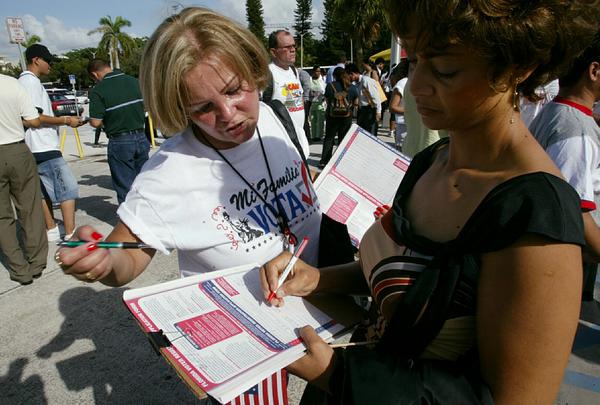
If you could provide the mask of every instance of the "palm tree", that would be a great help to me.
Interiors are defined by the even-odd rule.
[[[19,44],[25,48],[27,48],[32,45],[36,43],[40,43],[42,38],[37,35],[30,35],[27,31],[25,37],[26,35],[27,40],[20,43],[22,44]]]
[[[342,21],[344,21],[344,26],[352,27],[353,37],[357,42],[356,47],[359,58],[362,58],[363,47],[368,47],[379,38],[382,27],[386,23],[381,0],[332,0],[336,11],[340,13]]]
[[[119,56],[120,53],[126,55],[128,54],[134,44],[133,40],[128,34],[121,32],[121,28],[131,26],[131,22],[121,16],[117,16],[113,22],[112,18],[108,15],[99,19],[100,27],[88,32],[88,36],[99,32],[103,34],[98,46],[99,49],[105,50],[109,53],[111,69],[112,68],[120,69]]]

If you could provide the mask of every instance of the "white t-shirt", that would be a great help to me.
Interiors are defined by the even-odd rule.
[[[398,92],[402,97],[401,103],[404,105],[404,90],[408,79],[406,77],[399,80],[398,81],[394,87],[392,91],[398,91]],[[395,114],[395,118],[396,124],[403,124],[405,123],[404,114]]]
[[[558,78],[546,84],[535,89],[538,96],[542,97],[540,100],[534,103],[523,97],[520,98],[520,111],[521,119],[528,127],[534,119],[545,105],[552,101],[553,98],[557,96],[559,89]]]
[[[15,78],[0,74],[0,145],[4,145],[21,141],[24,139],[24,131],[21,118],[28,120],[36,119],[39,115],[26,91]]]
[[[581,199],[582,209],[587,212],[596,209],[596,196],[600,194],[600,129],[590,114],[583,112],[581,106],[577,107],[554,101],[546,105],[529,126],[531,132],[561,171],[565,179],[578,193]]]
[[[309,144],[303,129],[304,125],[305,117],[303,95],[303,88],[299,79],[291,68],[285,70],[273,63],[269,63],[269,68],[272,74],[273,80],[273,93],[272,98],[281,101],[286,107],[292,119],[301,146],[306,157],[310,154]]]
[[[42,125],[41,127],[28,129],[25,135],[25,141],[33,153],[55,150],[59,150],[59,144],[58,127],[53,125]],[[50,99],[45,89],[42,85],[38,77],[33,73],[29,71],[25,71],[20,75],[19,80],[30,96],[34,106],[41,109],[43,114],[49,116],[54,116]]]
[[[373,79],[365,75],[361,75],[358,83],[359,101],[359,105],[362,107],[371,106],[369,99],[366,94],[367,92],[373,104],[372,107],[375,107],[377,113],[381,113],[382,108],[381,105],[381,100],[379,95],[379,91],[377,86],[377,82]],[[364,87],[367,91],[362,91]]]
[[[135,180],[126,199],[117,212],[121,220],[144,242],[165,254],[177,248],[181,275],[186,276],[256,262],[262,264],[283,252],[283,239],[274,215],[223,159],[213,149],[197,140],[189,128],[165,142],[157,153],[151,157]],[[309,237],[310,241],[301,258],[314,265],[317,259],[321,213],[320,206],[308,173],[299,155],[280,122],[269,107],[261,103],[258,127],[281,204],[289,221],[290,228],[297,238]],[[252,138],[234,148],[220,151],[230,162],[267,201],[275,206],[273,190],[267,187],[271,183],[257,133]]]

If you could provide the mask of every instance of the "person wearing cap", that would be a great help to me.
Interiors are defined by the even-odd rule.
[[[0,74],[0,185],[0,248],[5,257],[5,262],[10,279],[23,285],[31,284],[34,278],[40,277],[46,265],[48,248],[41,205],[41,190],[35,162],[31,152],[24,142],[24,126],[37,128],[41,125],[39,115],[26,91],[15,78]],[[14,204],[21,229],[22,248],[19,242],[13,209]]]
[[[31,128],[26,131],[25,141],[33,153],[36,161],[44,195],[44,200],[42,205],[47,229],[48,240],[53,241],[60,239],[60,231],[54,219],[52,205],[54,203],[59,203],[64,225],[65,240],[71,236],[75,228],[75,201],[78,197],[78,184],[72,172],[63,157],[59,147],[59,125],[67,125],[73,128],[83,125],[81,119],[75,116],[68,116],[54,117],[51,101],[39,78],[40,76],[49,74],[52,62],[56,59],[43,44],[34,44],[27,48],[25,54],[28,69],[21,73],[19,81],[25,88],[38,111],[41,124],[41,128]]]
[[[134,180],[149,157],[150,144],[145,134],[145,112],[140,87],[137,79],[124,73],[118,69],[114,69],[103,59],[93,59],[88,64],[87,70],[91,77],[98,83],[89,94],[90,125],[95,128],[103,127],[109,141],[107,152],[108,163],[114,188],[116,192],[119,205],[124,202]]]

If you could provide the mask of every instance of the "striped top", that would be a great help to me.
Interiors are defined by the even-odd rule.
[[[431,263],[433,256],[423,255],[395,242],[391,236],[394,232],[391,228],[391,213],[387,213],[381,220],[374,223],[365,234],[362,240],[360,248],[360,258],[363,271],[371,290],[376,313],[369,331],[369,338],[376,339],[381,337],[399,302],[421,273]],[[472,311],[475,306],[475,287],[467,280],[462,280],[457,288],[456,301],[449,312],[452,316],[445,323],[439,335],[432,341],[423,354],[424,358],[455,360],[470,349],[475,341],[475,330],[474,315]]]

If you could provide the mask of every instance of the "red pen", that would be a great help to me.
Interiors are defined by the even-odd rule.
[[[279,277],[276,289],[271,291],[267,299],[267,302],[271,303],[271,301],[275,296],[277,291],[281,286],[290,273],[299,257],[307,244],[309,239],[308,237],[304,237],[302,241],[297,248],[289,262]]]

